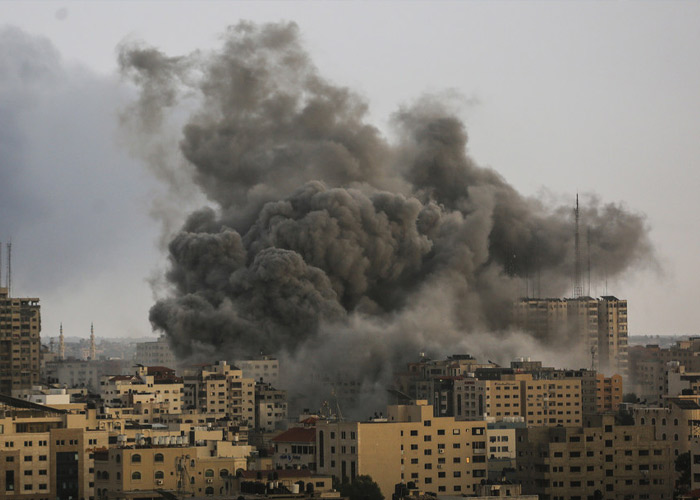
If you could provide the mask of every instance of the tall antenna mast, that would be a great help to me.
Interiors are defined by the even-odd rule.
[[[7,284],[8,296],[11,296],[11,251],[12,245],[10,241],[7,245],[7,276],[6,281],[7,279]]]
[[[0,242],[0,287],[2,287],[2,242]]]
[[[575,258],[574,281],[574,298],[578,298],[582,296],[581,278],[580,259],[580,249],[579,226],[579,205],[578,192],[576,198],[576,206],[574,211],[575,217]]]
[[[587,266],[588,290],[587,294],[590,298],[591,294],[591,253],[590,249],[591,239],[591,235],[590,226],[587,226]]]

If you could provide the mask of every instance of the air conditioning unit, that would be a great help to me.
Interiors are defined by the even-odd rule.
[[[156,483],[157,485],[161,485],[163,484],[163,480],[159,479],[157,481],[156,479]]]
[[[213,479],[210,478],[205,481],[210,484],[213,483]]]

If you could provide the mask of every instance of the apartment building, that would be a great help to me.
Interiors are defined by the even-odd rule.
[[[69,388],[86,388],[90,391],[96,393],[100,392],[102,376],[111,375],[120,375],[130,373],[133,363],[122,360],[103,360],[98,361],[92,360],[56,360],[45,363],[42,379],[48,384],[59,384]]]
[[[242,370],[223,361],[218,361],[213,364],[191,367],[185,370],[184,377],[184,400],[187,408],[196,409],[200,412],[218,415],[219,417],[228,416],[239,422],[254,426],[255,420],[255,379],[243,377]]]
[[[202,496],[225,495],[231,493],[231,480],[237,471],[246,469],[251,448],[246,446],[234,446],[230,443],[218,442],[211,447],[146,445],[142,446],[116,447],[95,451],[95,487],[97,500],[127,500],[149,492],[158,497],[156,490],[164,490],[186,496]]]
[[[670,444],[674,458],[683,453],[690,451],[691,441],[700,437],[700,406],[697,399],[667,398],[665,407],[640,407],[636,406],[632,408],[632,414],[636,425],[652,427],[654,431],[655,439],[666,441]]]
[[[623,393],[623,381],[621,376],[616,374],[610,377],[606,377],[602,374],[597,374],[596,379],[596,409],[598,413],[609,412],[617,412],[622,401]]]
[[[262,356],[261,359],[245,360],[236,360],[234,363],[242,372],[244,378],[249,378],[255,380],[257,384],[262,381],[275,387],[279,386],[280,379],[279,370],[279,362],[276,358],[268,356]]]
[[[108,432],[98,429],[95,412],[91,411],[80,414],[74,414],[6,396],[0,396],[0,497],[8,500],[91,499],[95,496],[93,478],[94,450],[108,446]]]
[[[387,417],[366,422],[318,421],[316,428],[316,455],[317,471],[321,474],[330,474],[341,480],[352,480],[359,475],[369,475],[378,483],[385,498],[389,498],[393,493],[395,484],[411,482],[424,491],[429,491],[441,495],[459,495],[473,493],[477,484],[487,478],[487,438],[485,421],[459,421],[452,417],[434,417],[432,407],[425,400],[409,405],[392,405],[387,408]]]
[[[696,437],[691,440],[690,447],[691,448],[690,452],[691,480],[691,484],[690,491],[695,491],[700,490],[700,438]]]
[[[19,298],[11,297],[9,289],[0,287],[0,394],[12,396],[14,391],[28,389],[40,383],[40,339],[41,323],[39,298]]]
[[[106,408],[137,409],[131,413],[143,415],[146,421],[150,422],[154,415],[182,413],[183,403],[183,380],[175,375],[174,370],[166,367],[141,367],[136,368],[134,375],[123,375],[102,377],[100,394],[105,406],[105,412],[110,413]]]
[[[174,369],[178,366],[177,360],[171,347],[165,335],[161,335],[156,341],[136,343],[135,350],[134,362],[140,364],[147,366],[162,366]]]
[[[609,374],[627,375],[628,332],[627,327],[627,301],[613,296],[604,296],[600,298],[584,297],[563,299],[557,298],[525,298],[515,303],[513,309],[514,324],[535,334],[538,338],[547,339],[552,344],[566,345],[580,351],[582,356],[590,361],[592,369]]]
[[[459,405],[456,415],[468,418],[491,418],[497,421],[516,416],[523,417],[528,425],[580,425],[582,420],[582,403],[581,380],[576,378],[551,380],[545,379],[534,379],[530,373],[516,373],[514,374],[501,374],[499,379],[489,380],[465,378],[457,382],[457,394]]]
[[[628,332],[627,301],[613,296],[603,296],[598,302],[598,344],[599,370],[611,374],[617,373],[626,376],[628,372]]]
[[[674,462],[669,443],[655,438],[652,426],[630,425],[616,425],[614,416],[588,417],[584,426],[568,427],[541,427],[517,429],[516,436],[518,450],[517,463],[517,475],[525,493],[538,495],[543,500],[579,500],[601,498],[618,500],[660,500],[672,498],[674,485]]]
[[[255,429],[262,432],[273,432],[284,427],[287,422],[287,391],[275,389],[271,384],[265,383],[255,383],[255,403],[256,407],[255,418]]]

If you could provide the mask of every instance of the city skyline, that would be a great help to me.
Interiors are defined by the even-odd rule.
[[[591,194],[646,214],[661,272],[652,264],[621,281],[606,283],[599,271],[592,295],[612,294],[629,300],[630,334],[693,334],[692,283],[697,267],[693,257],[700,244],[693,210],[697,205],[697,147],[693,142],[700,103],[693,90],[700,81],[700,64],[690,56],[699,43],[694,28],[700,9],[692,4],[660,5],[493,6],[477,5],[429,7],[420,3],[407,7],[403,18],[392,22],[389,3],[374,7],[346,4],[333,7],[366,34],[368,39],[349,45],[340,26],[325,17],[333,8],[300,4],[294,15],[284,15],[277,4],[238,4],[225,23],[215,11],[228,5],[201,6],[202,23],[185,36],[179,26],[193,5],[125,5],[35,4],[31,8],[12,1],[2,21],[15,28],[2,28],[5,49],[0,63],[6,70],[0,82],[0,101],[10,117],[1,130],[10,146],[4,148],[2,182],[0,240],[13,240],[13,295],[42,297],[43,336],[55,336],[61,321],[67,326],[96,321],[98,336],[149,335],[148,310],[154,303],[148,281],[160,283],[167,260],[160,246],[163,223],[178,228],[187,209],[201,204],[202,196],[183,185],[184,208],[152,204],[163,199],[164,186],[128,150],[117,119],[133,96],[133,90],[117,76],[115,47],[125,39],[141,39],[172,55],[217,45],[226,26],[244,18],[259,21],[296,20],[313,61],[331,82],[358,91],[370,104],[370,120],[384,131],[391,112],[429,92],[450,94],[467,126],[469,152],[478,164],[491,166],[524,194],[567,203],[579,191],[584,201]],[[9,69],[23,57],[40,64],[20,76]],[[173,16],[169,26],[156,26],[157,14]],[[166,207],[173,219],[150,217]],[[428,9],[435,14],[434,25],[424,26]],[[107,299],[115,293],[121,298],[116,303]],[[81,336],[73,327],[65,334]],[[404,51],[391,47],[399,41]]]

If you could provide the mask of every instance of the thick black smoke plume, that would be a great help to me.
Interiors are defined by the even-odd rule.
[[[151,48],[124,46],[119,54],[122,71],[141,87],[140,97],[126,120],[148,134],[157,133],[163,117],[183,103],[194,110],[184,126],[179,146],[195,181],[212,205],[192,214],[169,244],[171,293],[151,308],[153,327],[166,333],[181,357],[199,354],[239,358],[260,353],[277,354],[291,373],[344,375],[363,383],[366,395],[386,382],[394,369],[426,350],[437,355],[459,351],[504,358],[537,348],[537,340],[509,328],[511,304],[522,294],[524,278],[537,275],[550,296],[571,290],[574,247],[572,206],[548,206],[518,193],[496,171],[480,167],[466,154],[467,134],[459,118],[431,98],[397,111],[394,119],[398,140],[393,144],[365,120],[367,104],[349,89],[332,85],[319,75],[301,44],[296,24],[257,25],[242,23],[228,30],[221,51],[173,58]],[[592,198],[580,217],[591,233],[591,260],[611,278],[652,257],[644,218],[614,204],[602,204]],[[297,378],[289,387],[309,388]]]

